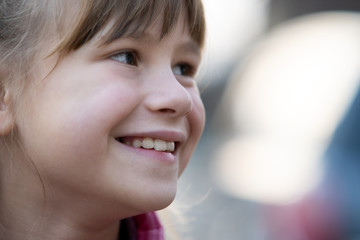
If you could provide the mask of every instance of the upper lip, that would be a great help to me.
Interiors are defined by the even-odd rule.
[[[187,135],[180,131],[175,131],[163,130],[161,131],[139,132],[133,133],[123,134],[120,136],[116,136],[116,138],[134,137],[145,138],[147,137],[155,139],[159,139],[170,142],[180,142],[180,143],[185,141],[187,137],[185,136]]]

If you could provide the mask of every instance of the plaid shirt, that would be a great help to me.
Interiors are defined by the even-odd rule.
[[[122,220],[120,230],[119,236],[119,240],[164,240],[164,231],[162,226],[155,212],[146,213]]]

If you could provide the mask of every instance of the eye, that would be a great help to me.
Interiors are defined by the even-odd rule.
[[[136,52],[132,51],[124,51],[126,52],[121,52],[116,54],[112,56],[111,55],[111,60],[112,59],[121,63],[127,64],[130,65],[137,66],[138,64],[138,58]]]
[[[177,75],[184,76],[193,77],[195,73],[195,69],[190,65],[188,64],[183,63],[175,65],[172,69],[174,74]]]

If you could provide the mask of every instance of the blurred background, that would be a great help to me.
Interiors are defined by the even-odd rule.
[[[186,226],[180,239],[213,240],[360,240],[360,122],[360,98],[359,94],[360,66],[360,11],[360,0],[203,0],[208,24],[208,36],[203,65],[199,77],[199,84],[207,113],[207,123],[204,134],[192,160],[180,181],[179,192],[173,206],[185,217]]]

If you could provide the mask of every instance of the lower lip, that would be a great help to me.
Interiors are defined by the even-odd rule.
[[[126,147],[137,154],[138,154],[144,157],[155,160],[163,162],[171,163],[175,163],[176,161],[176,157],[174,153],[172,152],[165,152],[157,151],[153,149],[138,148],[128,145],[121,143],[120,144]]]

